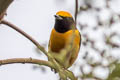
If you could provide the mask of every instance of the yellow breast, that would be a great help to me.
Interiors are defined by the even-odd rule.
[[[58,52],[62,49],[70,42],[72,34],[73,34],[73,30],[70,30],[64,33],[60,33],[55,31],[57,30],[53,29],[51,33],[50,41],[49,46],[51,49],[51,51],[56,52]],[[77,30],[75,30],[75,40],[74,38],[75,42],[74,45],[80,45],[80,38],[79,31]]]

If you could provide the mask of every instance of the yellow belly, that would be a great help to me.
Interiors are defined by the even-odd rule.
[[[59,53],[60,51],[61,50],[65,48],[71,41],[71,37],[73,36],[73,30],[70,30],[64,33],[60,33],[55,31],[55,29],[53,29],[51,33],[49,44],[49,50],[53,52]],[[80,46],[80,37],[81,39],[80,34],[78,30],[75,30],[75,35],[73,41],[73,45],[72,46],[74,49],[70,52],[72,53],[71,57],[69,61],[69,66],[67,67],[71,66],[76,59],[77,58]]]

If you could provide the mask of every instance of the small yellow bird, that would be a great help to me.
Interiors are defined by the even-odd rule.
[[[69,12],[64,11],[60,11],[56,13],[55,18],[55,24],[53,29],[52,30],[49,42],[48,48],[48,52],[50,52],[53,56],[57,62],[65,68],[69,68],[74,62],[76,59],[78,55],[81,43],[81,36],[75,25],[75,23],[72,16]],[[66,46],[67,48],[70,44],[71,48],[68,48],[71,50],[68,50],[65,54]]]

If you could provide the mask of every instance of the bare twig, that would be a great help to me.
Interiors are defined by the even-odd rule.
[[[17,27],[9,22],[5,20],[1,20],[3,21],[0,23],[7,25],[12,28],[26,37],[31,41],[37,46],[40,45],[39,43],[26,33],[22,30]]]
[[[17,63],[29,63],[33,64],[44,65],[50,67],[54,69],[54,67],[50,61],[46,61],[37,59],[29,58],[14,58],[10,59],[0,60],[0,65],[12,64]]]
[[[77,19],[78,9],[78,0],[75,0],[75,25],[77,23]]]
[[[2,19],[1,24],[9,25],[8,26],[20,33],[32,42],[44,53],[45,53],[46,56],[48,56],[47,52],[44,48],[44,47],[41,46],[38,42],[25,32],[22,30],[18,28],[18,27],[11,23],[5,20],[3,20]]]

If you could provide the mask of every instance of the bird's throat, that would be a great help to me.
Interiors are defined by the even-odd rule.
[[[54,27],[56,31],[60,33],[64,33],[70,30],[71,28],[70,29],[70,24],[64,23],[65,22],[56,21],[55,26]]]

